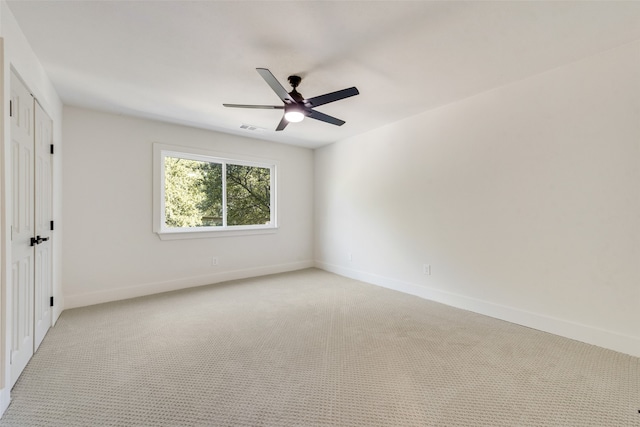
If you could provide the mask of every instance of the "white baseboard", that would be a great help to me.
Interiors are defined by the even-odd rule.
[[[4,387],[6,388],[0,389],[0,417],[3,417],[2,416],[8,407],[10,403],[10,391],[8,387]]]
[[[65,295],[63,308],[67,309],[86,306],[166,292],[234,280],[292,271],[314,267],[314,262],[309,260],[299,262],[258,267],[239,270],[227,271],[211,274],[183,278],[160,282],[142,284],[88,293]]]
[[[640,338],[625,335],[585,325],[570,321],[497,304],[462,295],[451,293],[425,286],[406,282],[382,276],[327,263],[316,261],[316,267],[339,275],[409,294],[458,308],[474,312],[568,338],[638,357],[640,357]]]
[[[52,315],[52,326],[56,326],[55,325],[62,312],[65,308],[65,301],[64,297],[56,297],[56,302]]]

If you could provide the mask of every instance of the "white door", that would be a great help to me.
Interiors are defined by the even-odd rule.
[[[34,280],[35,268],[35,250],[31,239],[35,237],[34,182],[35,173],[34,134],[34,100],[30,93],[16,75],[11,73],[11,130],[12,206],[11,232],[12,250],[11,271],[12,283],[11,292],[12,302],[10,363],[11,361],[11,385],[12,387],[34,352],[33,323]]]
[[[12,265],[11,348],[10,356],[11,370],[11,386],[13,386],[42,341],[51,325],[52,265],[51,223],[52,215],[52,164],[51,159],[52,121],[36,101],[16,74],[11,72],[11,107],[12,205],[11,235],[12,239]]]
[[[37,245],[35,247],[34,320],[34,352],[36,351],[51,325],[51,309],[50,298],[52,294],[52,249],[51,235],[52,203],[52,169],[51,165],[52,121],[36,101],[35,106],[35,227]]]

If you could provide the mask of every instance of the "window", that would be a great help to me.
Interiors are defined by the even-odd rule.
[[[233,159],[200,150],[171,147],[155,144],[154,149],[156,176],[154,181],[156,202],[154,219],[155,231],[163,238],[205,237],[235,234],[230,232],[236,231],[242,234],[276,229],[275,212],[275,177],[276,167],[273,162],[257,161],[246,158]]]

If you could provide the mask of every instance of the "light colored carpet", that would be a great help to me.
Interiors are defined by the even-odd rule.
[[[640,426],[640,363],[639,359],[312,269],[65,311],[13,389],[11,405],[1,421],[0,426],[463,426]]]

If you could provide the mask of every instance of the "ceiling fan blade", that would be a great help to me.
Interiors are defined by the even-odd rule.
[[[243,108],[264,109],[284,109],[284,106],[280,106],[260,105],[253,105],[233,104],[224,104],[222,105],[226,107],[239,108]]]
[[[280,131],[284,130],[286,126],[287,126],[289,122],[283,117],[278,125],[276,129],[276,131]]]
[[[258,72],[272,89],[284,103],[295,103],[295,101],[267,68],[255,68]]]
[[[338,91],[314,97],[305,100],[305,104],[309,105],[311,107],[315,107],[346,98],[360,94],[356,87],[350,87],[352,88],[345,89]]]
[[[306,111],[308,117],[325,122],[339,126],[343,125],[346,122],[344,121],[328,115],[309,108],[304,111]]]

